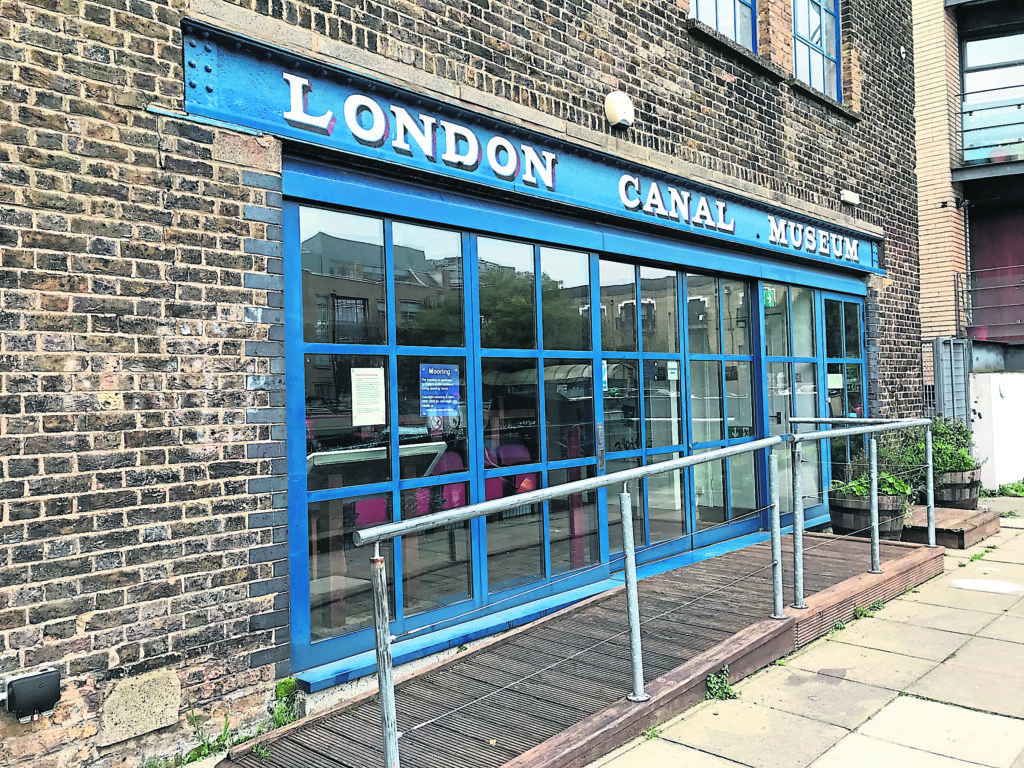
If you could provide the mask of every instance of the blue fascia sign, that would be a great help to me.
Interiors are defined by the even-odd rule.
[[[185,27],[186,108],[189,113],[265,131],[272,134],[387,163],[451,177],[541,200],[556,202],[623,220],[644,221],[730,243],[747,245],[790,256],[875,271],[878,266],[878,241],[870,236],[790,212],[761,205],[695,182],[632,164],[543,135],[357,75],[332,68],[189,22]]]

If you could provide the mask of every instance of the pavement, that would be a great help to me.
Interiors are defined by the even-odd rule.
[[[1001,518],[1002,531],[967,550],[946,550],[944,574],[890,602],[872,615],[854,621],[736,684],[737,699],[705,701],[592,764],[587,768],[783,768],[867,766],[910,768],[950,768],[973,766],[1024,768],[1024,499],[984,499],[993,508],[1020,516]]]

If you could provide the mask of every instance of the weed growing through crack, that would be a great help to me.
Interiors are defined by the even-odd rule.
[[[738,698],[740,694],[732,688],[728,681],[728,666],[726,665],[717,673],[708,676],[706,682],[707,687],[706,700],[728,700]]]

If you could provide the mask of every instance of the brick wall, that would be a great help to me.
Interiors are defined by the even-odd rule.
[[[274,677],[288,673],[284,432],[280,146],[271,138],[183,120],[181,26],[184,17],[196,18],[588,145],[823,216],[885,230],[888,277],[873,290],[869,341],[879,378],[870,383],[873,403],[913,410],[920,402],[918,294],[909,0],[859,0],[842,4],[844,80],[850,110],[790,83],[780,65],[792,54],[785,8],[761,18],[764,59],[741,53],[687,21],[685,4],[436,2],[338,3],[329,14],[313,3],[119,0],[0,0],[0,568],[0,675],[48,664],[61,668],[66,692],[54,719],[23,727],[0,718],[0,762],[14,766],[130,766],[188,742],[186,724],[106,747],[97,746],[102,703],[115,683],[161,667],[176,670],[183,689],[181,704],[215,723],[228,709],[235,724],[260,719]],[[601,104],[614,87],[633,95],[640,119],[630,131],[613,133],[604,126]],[[839,205],[839,189],[857,190],[865,202],[857,210]]]

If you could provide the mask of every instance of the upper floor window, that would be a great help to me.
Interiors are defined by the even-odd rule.
[[[841,101],[839,82],[837,0],[794,0],[794,60],[796,77],[829,96]]]
[[[1020,115],[1024,104],[1024,32],[1010,35],[966,41],[963,50],[963,165],[1010,161],[1024,159],[1024,118]]]
[[[713,28],[730,39],[754,51],[753,19],[754,15],[754,0],[697,0],[696,7],[696,18],[701,22]]]

